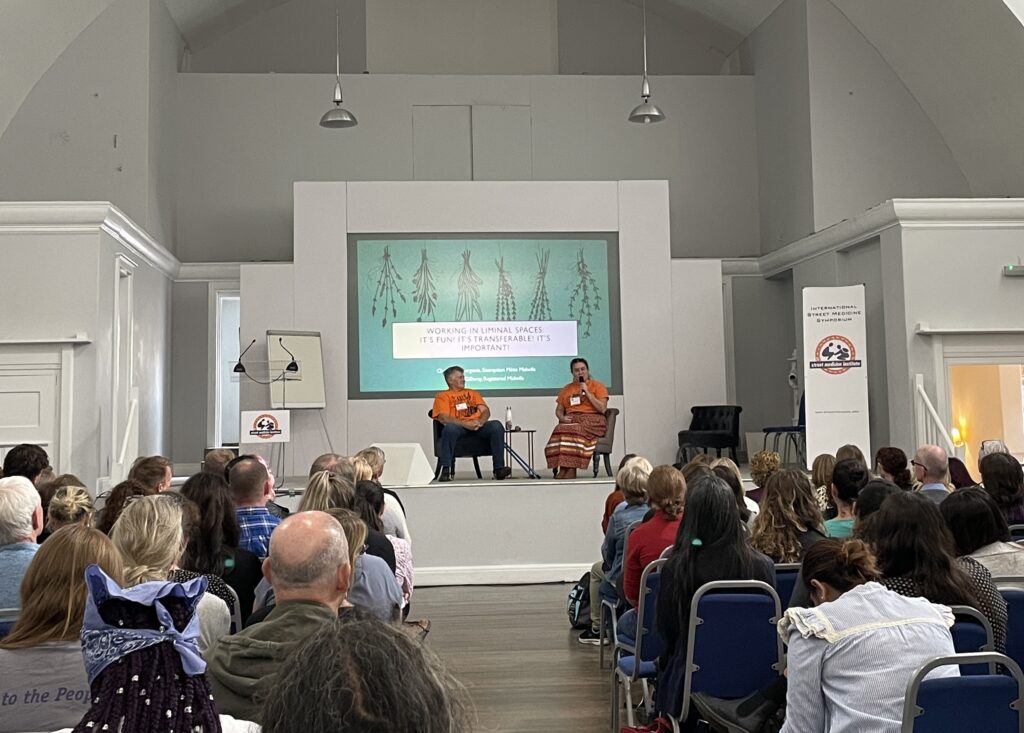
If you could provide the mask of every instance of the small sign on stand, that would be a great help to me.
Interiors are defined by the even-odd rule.
[[[286,443],[290,441],[290,410],[250,410],[241,412],[240,443]]]

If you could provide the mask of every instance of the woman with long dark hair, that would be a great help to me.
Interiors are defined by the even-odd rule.
[[[971,557],[956,557],[954,540],[935,503],[919,492],[900,492],[889,496],[862,529],[862,538],[871,545],[877,558],[882,584],[894,591],[911,597],[922,596],[935,604],[972,606],[982,612],[991,623],[997,652],[1005,651],[1007,623],[1006,603],[994,585],[989,571]]]
[[[992,496],[1010,524],[1024,523],[1024,472],[1019,461],[1008,453],[992,453],[982,458],[979,464],[984,489]]]
[[[993,576],[1024,576],[1024,547],[1012,541],[1005,517],[992,497],[982,487],[969,487],[952,493],[939,507],[942,515],[953,535],[958,556],[968,555],[986,567]]]
[[[242,619],[251,616],[255,589],[262,578],[262,564],[255,554],[239,547],[240,531],[228,485],[221,475],[207,472],[194,474],[182,485],[181,494],[194,503],[198,509],[196,521],[191,525],[187,545],[181,563],[184,570],[222,578],[238,595]]]
[[[686,637],[691,601],[697,590],[707,582],[722,580],[759,580],[775,585],[774,565],[771,559],[750,547],[737,508],[736,499],[727,483],[715,475],[697,478],[687,491],[684,516],[667,562],[663,567],[656,612],[656,624],[667,646],[661,661],[658,682],[658,707],[663,713],[679,716],[681,701],[679,696],[684,669]]]
[[[899,447],[881,447],[876,453],[875,458],[876,469],[880,477],[891,482],[901,489],[908,491],[912,490],[914,483],[906,453]]]

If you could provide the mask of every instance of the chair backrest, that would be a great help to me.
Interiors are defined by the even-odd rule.
[[[806,427],[806,416],[805,393],[801,391],[801,396],[799,404],[798,421],[797,426],[802,427]]]
[[[238,595],[234,588],[229,585],[225,584],[233,600],[233,606],[231,610],[231,623],[230,634],[238,633],[243,627],[243,620],[241,616],[241,611],[240,600]]]
[[[993,631],[989,620],[981,612],[974,608],[967,606],[951,606],[955,621],[950,630],[956,653],[961,654],[980,652],[995,652]],[[961,665],[959,673],[967,675],[997,674],[995,663],[988,665]]]
[[[801,567],[801,563],[775,563],[776,580],[775,587],[779,597],[781,605],[781,610],[785,611],[788,607]]]
[[[665,558],[653,561],[645,567],[641,577],[641,588],[637,608],[637,627],[635,649],[640,661],[653,661],[659,658],[664,650],[664,640],[655,628],[655,622],[658,594],[660,587],[660,571],[666,562]],[[637,663],[634,667],[634,678],[638,676],[641,667]]]
[[[901,733],[961,733],[965,731],[983,731],[987,733],[1024,733],[1024,716],[1021,712],[1024,677],[1019,666],[1011,658],[992,652],[941,656],[930,660],[917,669],[908,684],[904,702]],[[926,679],[929,673],[936,668],[947,665],[963,665],[1003,664],[1013,677],[1001,675],[980,675]]]
[[[1019,665],[1024,664],[1024,588],[1005,585],[1003,578],[997,581],[993,580],[1007,603],[1007,613],[1008,619],[1006,645],[1006,654]]]
[[[0,608],[0,639],[2,639],[10,633],[18,619],[21,612],[21,608]]]
[[[777,632],[777,623],[781,613],[781,606],[777,592],[771,585],[761,581],[718,581],[707,583],[699,588],[692,599],[688,626],[682,710],[686,715],[692,693],[705,692],[714,697],[733,698],[743,697],[771,683],[781,672],[783,655],[782,642]]]
[[[1024,539],[1024,524],[1014,524],[1009,526],[1010,533],[1013,540],[1020,540]]]
[[[616,408],[607,408],[604,414],[606,419],[606,428],[604,436],[598,439],[595,450],[597,454],[611,453],[613,448],[615,426],[620,410]]]
[[[689,429],[700,431],[718,431],[738,434],[739,428],[739,416],[742,411],[742,407],[735,405],[708,405],[704,406],[691,406],[692,417]]]

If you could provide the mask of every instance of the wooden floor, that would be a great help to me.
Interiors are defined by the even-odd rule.
[[[598,669],[598,646],[579,644],[565,614],[565,603],[571,584],[512,586],[439,587],[414,590],[411,618],[430,617],[433,626],[427,641],[469,691],[478,715],[477,731],[560,731],[594,733],[609,730],[610,671]]]

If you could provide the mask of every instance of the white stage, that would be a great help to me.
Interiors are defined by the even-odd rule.
[[[574,581],[598,559],[603,538],[600,525],[605,498],[614,488],[614,481],[602,473],[601,477],[567,480],[512,478],[504,481],[480,480],[433,483],[427,486],[392,487],[405,505],[412,539],[416,586],[487,584],[519,584]],[[277,502],[295,511],[300,495],[280,496]],[[468,460],[460,463],[473,474]]]

